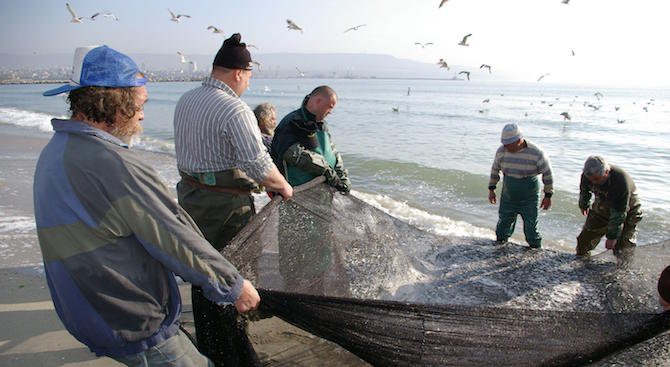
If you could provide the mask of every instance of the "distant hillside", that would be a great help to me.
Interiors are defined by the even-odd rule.
[[[420,78],[453,79],[460,70],[469,70],[477,74],[477,80],[489,80],[495,77],[474,69],[451,64],[451,70],[441,69],[435,64],[397,58],[389,55],[375,54],[347,54],[343,53],[321,54],[275,53],[253,54],[254,60],[261,63],[260,69],[256,68],[254,78],[276,78],[299,77],[298,68],[308,78]],[[33,68],[37,69],[59,67],[70,68],[72,60],[72,54],[22,55],[0,54],[0,68],[16,69],[21,68]],[[179,55],[155,54],[130,54],[138,63],[143,70],[156,71],[188,69],[185,65],[179,64]],[[210,70],[214,55],[185,55],[190,60],[196,61],[200,72]],[[501,79],[500,75],[495,79]]]

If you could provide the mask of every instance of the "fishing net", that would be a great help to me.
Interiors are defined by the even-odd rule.
[[[669,245],[641,246],[632,254],[615,259],[603,255],[581,260],[572,254],[548,250],[531,250],[514,244],[499,246],[492,239],[435,235],[401,221],[351,195],[342,195],[317,180],[297,188],[292,200],[283,203],[278,197],[269,202],[224,250],[224,255],[260,290],[263,309],[313,334],[337,343],[371,364],[381,366],[476,366],[496,364],[502,366],[574,365],[587,364],[621,349],[652,337],[668,329],[668,314],[658,314],[656,283],[660,271],[670,262]]]

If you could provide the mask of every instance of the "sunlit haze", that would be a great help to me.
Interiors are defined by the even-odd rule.
[[[88,17],[97,12],[113,12],[120,20],[99,16],[93,21],[85,19],[80,23],[73,23],[64,1],[28,0],[5,0],[0,3],[0,49],[7,54],[34,54],[69,53],[79,46],[104,43],[125,53],[174,54],[178,49],[188,55],[214,55],[224,38],[235,32],[241,33],[244,41],[258,47],[252,53],[359,53],[382,54],[434,64],[442,57],[451,65],[460,65],[476,70],[482,64],[491,65],[493,73],[499,73],[509,80],[534,81],[541,75],[549,73],[544,82],[649,86],[670,86],[670,74],[664,70],[670,63],[670,54],[667,47],[667,17],[670,12],[670,2],[656,0],[571,0],[567,5],[560,0],[450,0],[438,9],[439,0],[404,1],[396,0],[363,0],[313,1],[302,0],[258,1],[201,0],[195,1],[92,1],[72,0],[70,4],[78,16]],[[177,14],[191,15],[178,22],[170,21],[168,8]],[[286,19],[290,19],[304,29],[304,33],[286,28]],[[464,35],[471,33],[467,47],[457,45]],[[206,28],[211,25],[223,29],[223,34],[216,34]],[[346,29],[361,24],[366,26],[344,33]],[[422,48],[414,42],[434,44]],[[444,76],[452,77],[454,70]]]

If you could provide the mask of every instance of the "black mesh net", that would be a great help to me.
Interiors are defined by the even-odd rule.
[[[658,275],[670,260],[669,244],[638,247],[635,251],[618,258],[604,255],[581,259],[567,253],[549,250],[532,250],[513,244],[499,246],[490,239],[436,235],[407,224],[350,195],[342,195],[316,180],[297,189],[293,199],[285,203],[275,198],[245,227],[225,250],[224,255],[260,290],[263,309],[311,333],[337,343],[373,365],[478,366],[491,364],[521,366],[586,364],[668,330],[667,314],[659,314],[655,287]]]

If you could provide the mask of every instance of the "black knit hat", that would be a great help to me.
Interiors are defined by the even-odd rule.
[[[667,303],[670,303],[670,265],[664,269],[659,278],[658,282],[658,286],[657,286],[659,294]]]
[[[252,70],[252,60],[249,52],[246,47],[246,44],[241,42],[241,36],[239,33],[235,33],[229,38],[224,41],[223,44],[217,53],[213,62],[213,66],[219,66],[231,69],[241,69]]]

